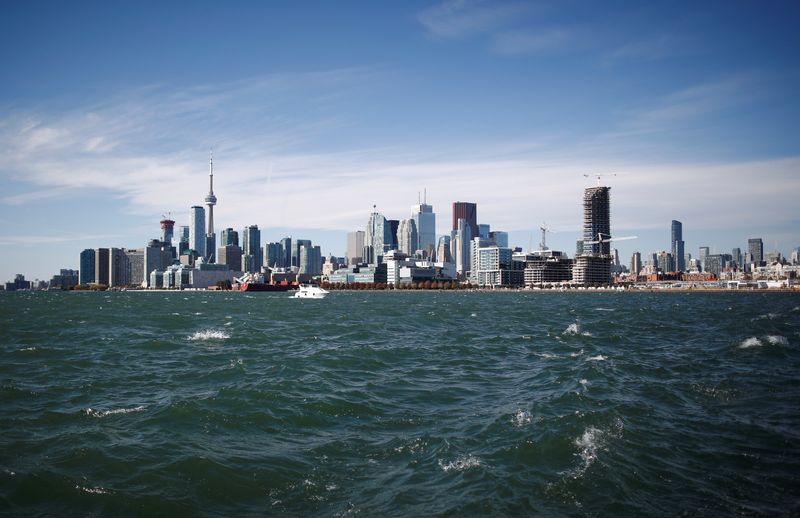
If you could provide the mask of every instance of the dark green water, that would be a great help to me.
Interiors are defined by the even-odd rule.
[[[463,514],[677,515],[797,515],[800,511],[800,297],[793,294],[727,293],[700,294],[502,293],[333,293],[324,301],[292,300],[284,294],[178,293],[50,293],[0,293],[0,512],[11,514],[168,515],[398,515]]]

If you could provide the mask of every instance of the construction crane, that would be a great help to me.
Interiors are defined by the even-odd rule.
[[[540,249],[543,251],[548,250],[547,246],[546,245],[546,233],[550,231],[550,230],[546,223],[543,223],[540,227],[540,229],[542,233],[542,239],[540,245]]]
[[[583,174],[583,176],[587,178],[594,177],[597,179],[597,186],[600,187],[601,185],[601,178],[604,177],[617,176],[617,174],[615,173],[608,173],[604,174]]]
[[[599,233],[597,239],[592,241],[583,241],[583,244],[600,244],[612,242],[628,240],[637,239],[639,236],[634,236],[612,237],[610,235]]]

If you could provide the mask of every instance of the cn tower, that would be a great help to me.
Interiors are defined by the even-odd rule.
[[[205,202],[208,208],[208,221],[206,239],[206,243],[211,245],[206,247],[206,255],[209,262],[214,262],[215,254],[215,240],[213,220],[213,208],[217,201],[217,199],[213,192],[213,151],[210,151],[210,158],[209,185],[209,193],[205,198]]]

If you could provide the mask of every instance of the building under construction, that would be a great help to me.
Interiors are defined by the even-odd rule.
[[[611,236],[610,223],[610,188],[604,185],[585,189],[583,202],[584,226],[582,253],[575,257],[573,269],[573,282],[586,285],[610,284],[611,280],[611,267],[610,240]]]
[[[524,282],[526,286],[540,286],[546,284],[551,284],[572,281],[572,273],[573,261],[562,252],[547,249],[549,250],[540,250],[524,254],[515,254],[515,260],[520,261],[524,261],[525,265],[524,272]]]

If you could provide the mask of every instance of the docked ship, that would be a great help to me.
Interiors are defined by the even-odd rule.
[[[242,277],[234,278],[234,282],[231,288],[235,291],[260,292],[285,292],[297,288],[297,286],[289,282],[273,283],[266,283],[262,274],[249,273],[245,273]]]

